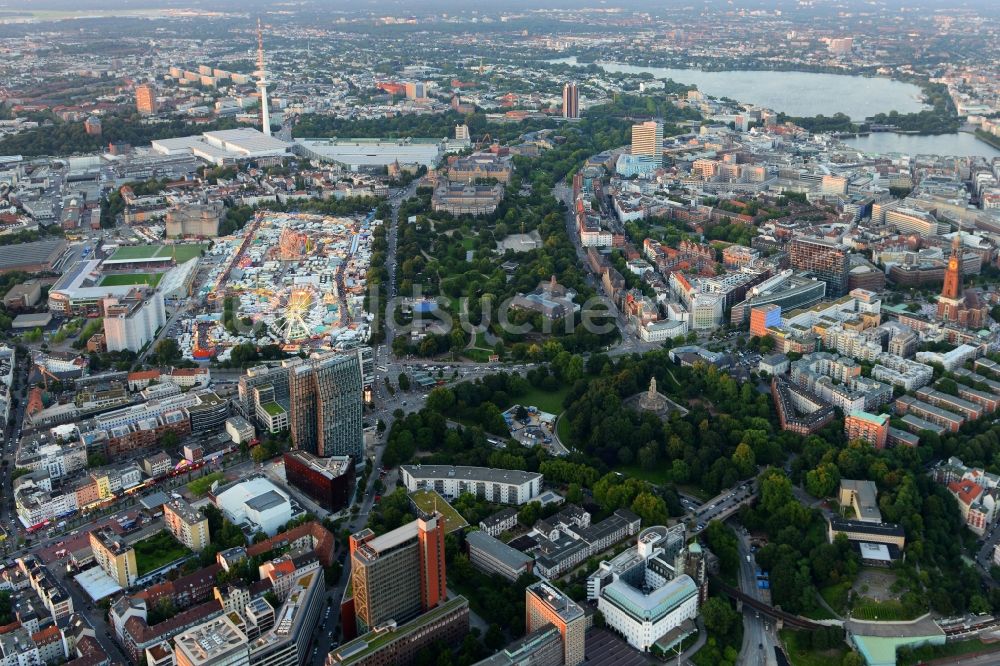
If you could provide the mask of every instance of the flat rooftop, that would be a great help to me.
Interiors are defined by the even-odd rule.
[[[563,621],[569,622],[582,617],[584,612],[579,605],[552,584],[546,581],[541,581],[531,585],[527,588],[551,610],[557,614]]]
[[[878,508],[877,499],[877,489],[875,483],[871,481],[861,480],[841,479],[841,489],[850,491],[854,493],[854,500],[860,513],[859,518],[866,521],[873,521],[881,524],[881,514]]]
[[[348,456],[337,456],[322,458],[313,455],[307,452],[295,450],[287,452],[286,456],[294,459],[300,463],[307,466],[312,470],[320,474],[329,479],[337,478],[347,473],[351,466],[351,458]]]
[[[467,599],[463,596],[457,596],[421,615],[415,619],[393,630],[377,630],[346,643],[331,653],[332,663],[337,664],[351,664],[359,662],[392,641],[404,638],[435,622],[439,619],[468,605]]]
[[[470,547],[480,549],[512,569],[517,569],[533,561],[531,557],[524,554],[482,531],[473,531],[467,535],[466,539]]]
[[[480,481],[520,485],[541,478],[542,474],[516,470],[498,469],[482,467],[441,465],[401,465],[401,470],[418,480],[439,479],[452,479],[470,481]]]
[[[52,263],[60,256],[67,246],[66,240],[60,238],[49,239],[11,245],[0,246],[0,271],[15,270],[21,267],[44,263]]]

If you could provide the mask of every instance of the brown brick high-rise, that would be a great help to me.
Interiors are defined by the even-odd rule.
[[[369,528],[350,536],[351,575],[354,607],[358,634],[362,634],[391,619],[400,625],[437,606],[446,598],[446,580],[443,518],[440,513],[422,517],[380,536],[376,536]]]

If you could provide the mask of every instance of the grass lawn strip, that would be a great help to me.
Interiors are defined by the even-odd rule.
[[[410,498],[419,509],[425,513],[429,513],[436,510],[443,514],[445,523],[445,534],[450,533],[468,525],[467,521],[437,492],[432,490],[420,490],[410,493]]]
[[[542,411],[556,415],[560,414],[564,410],[563,406],[563,402],[571,387],[565,387],[555,391],[546,391],[537,388],[533,388],[526,393],[513,399],[515,403],[526,407],[530,406],[534,406]]]
[[[213,482],[217,480],[224,481],[225,477],[224,473],[220,472],[213,472],[213,473],[203,476],[188,483],[187,488],[192,494],[199,497],[207,494]]]
[[[191,551],[177,541],[169,532],[162,531],[132,545],[135,552],[137,572],[141,576],[188,555]]]

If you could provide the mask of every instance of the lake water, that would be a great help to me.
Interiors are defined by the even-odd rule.
[[[701,92],[716,97],[726,97],[758,105],[794,116],[832,115],[840,111],[858,122],[877,113],[895,110],[901,113],[915,112],[927,108],[921,101],[922,91],[918,86],[886,78],[807,72],[760,70],[748,71],[707,71],[687,69],[636,66],[600,61],[597,65],[606,71],[631,74],[647,72],[659,79],[671,79],[677,82],[696,85]],[[848,144],[869,152],[897,152],[909,154],[933,154],[962,156],[979,155],[989,157],[1000,155],[1000,151],[967,133],[921,136],[890,133],[876,133],[869,136],[846,140]],[[579,65],[575,57],[547,61],[557,64]]]
[[[913,135],[889,133],[874,133],[866,136],[842,140],[847,144],[866,152],[877,153],[897,152],[911,155],[926,154],[960,156],[983,156],[988,158],[1000,156],[1000,150],[980,140],[974,134],[964,133],[937,135]]]
[[[726,97],[762,106],[794,116],[832,115],[841,112],[858,121],[878,113],[896,110],[902,114],[926,109],[922,102],[922,91],[918,86],[882,77],[868,77],[822,73],[760,70],[746,71],[714,71],[636,66],[600,61],[597,65],[609,72],[636,74],[647,72],[659,79],[671,79],[677,82],[696,85],[701,92],[716,97]],[[548,62],[576,65],[576,58],[565,58]]]

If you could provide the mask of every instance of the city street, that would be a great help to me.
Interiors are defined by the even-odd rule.
[[[776,666],[777,662],[774,653],[774,647],[778,643],[772,620],[762,616],[752,608],[745,607],[743,611],[744,623],[744,631],[739,663],[745,666]],[[742,527],[734,523],[730,523],[738,536],[739,570],[739,587],[742,592],[762,601],[766,601],[764,594],[756,585],[756,564],[747,533]]]
[[[586,256],[586,252],[580,243],[573,206],[573,192],[566,182],[562,181],[553,187],[553,195],[566,206],[566,228],[567,234],[574,246],[579,264],[583,267],[588,277],[588,282],[594,289],[603,294],[600,277],[593,274]],[[634,327],[626,319],[617,306],[609,299],[604,299],[609,310],[613,315],[618,328],[621,340],[608,350],[608,355],[613,357],[635,353],[642,353],[664,347],[661,343],[645,342],[638,337]]]
[[[11,419],[4,426],[3,432],[4,436],[0,474],[2,481],[0,489],[3,499],[0,503],[0,525],[7,536],[3,543],[5,553],[15,548],[22,528],[16,516],[11,475],[15,468],[15,455],[27,400],[27,384],[29,359],[22,359],[19,363],[15,354],[14,360],[15,364],[12,384],[9,395],[16,403],[16,407],[12,407]]]

